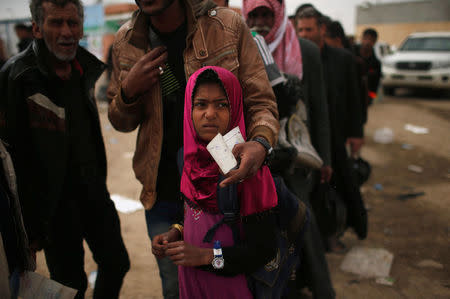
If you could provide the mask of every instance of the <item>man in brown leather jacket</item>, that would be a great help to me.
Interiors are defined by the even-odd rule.
[[[183,143],[182,128],[184,93],[187,78],[201,67],[208,65],[221,66],[233,72],[239,79],[243,89],[246,124],[249,138],[247,142],[235,147],[233,153],[241,159],[240,168],[230,172],[228,178],[221,184],[230,184],[252,176],[263,163],[269,150],[276,140],[279,126],[277,120],[278,114],[275,99],[256,45],[247,27],[239,15],[229,9],[218,7],[212,2],[207,0],[136,0],[139,9],[128,23],[124,24],[117,34],[113,46],[113,71],[108,93],[110,101],[109,118],[113,126],[119,131],[129,132],[139,128],[133,165],[136,176],[143,186],[140,198],[146,210],[146,219],[150,238],[167,231],[182,208],[182,203],[179,197],[179,179],[176,162],[176,153]],[[178,298],[176,267],[168,260],[158,260],[165,298]]]

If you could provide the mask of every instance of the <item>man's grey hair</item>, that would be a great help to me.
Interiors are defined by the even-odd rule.
[[[83,7],[81,0],[30,0],[30,5],[29,5],[32,18],[32,20],[38,24],[38,25],[42,25],[44,20],[44,12],[43,3],[45,2],[49,2],[59,7],[65,7],[67,4],[72,3],[77,7],[78,13],[81,20],[83,20],[84,16],[84,12]]]

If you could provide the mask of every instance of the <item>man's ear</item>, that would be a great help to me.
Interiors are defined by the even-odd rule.
[[[322,37],[325,37],[327,30],[326,26],[325,24],[321,24],[319,27],[320,33]]]
[[[43,38],[43,34],[40,26],[34,21],[33,20],[32,25],[33,36],[38,39],[42,39]]]

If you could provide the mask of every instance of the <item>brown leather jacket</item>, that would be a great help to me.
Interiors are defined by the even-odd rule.
[[[251,34],[240,15],[229,9],[216,7],[214,3],[209,1],[187,0],[182,0],[186,8],[188,33],[184,58],[186,79],[190,77],[196,70],[207,65],[214,65],[223,67],[233,72],[239,80],[243,88],[246,123],[249,138],[257,136],[265,137],[270,143],[274,144],[279,130],[278,113],[275,98],[266,74],[263,63]],[[117,33],[113,46],[113,70],[110,84],[108,88],[108,98],[110,99],[109,118],[113,126],[118,130],[124,132],[130,132],[139,127],[135,154],[133,160],[133,166],[136,177],[142,184],[143,188],[140,199],[146,209],[151,209],[156,199],[156,182],[162,144],[163,130],[162,100],[159,82],[153,88],[135,102],[128,104],[124,102],[121,96],[121,82],[134,64],[146,53],[150,50],[148,34],[148,22],[143,14],[137,11],[131,20],[122,26]]]

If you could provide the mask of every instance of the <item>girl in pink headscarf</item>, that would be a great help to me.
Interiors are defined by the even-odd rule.
[[[238,184],[237,190],[240,206],[240,220],[238,224],[241,242],[235,243],[232,229],[227,225],[218,226],[210,243],[204,241],[206,233],[225,216],[218,211],[217,191],[220,172],[218,166],[206,149],[206,145],[219,133],[223,135],[238,125],[245,139],[245,125],[243,111],[242,91],[238,80],[231,72],[219,67],[205,67],[194,73],[188,81],[185,96],[184,121],[184,164],[181,183],[181,192],[185,201],[184,228],[177,224],[168,232],[154,238],[152,251],[159,258],[167,256],[179,267],[180,298],[253,298],[248,286],[245,274],[251,273],[264,265],[274,257],[276,252],[276,215],[273,208],[277,205],[277,197],[274,182],[267,166],[262,166],[255,176]],[[222,257],[216,247],[220,243]]]

